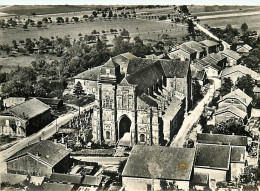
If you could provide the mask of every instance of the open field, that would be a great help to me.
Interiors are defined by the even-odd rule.
[[[228,14],[241,13],[245,13],[257,11],[260,11],[260,7],[255,7],[253,8],[249,7],[251,8],[247,8],[240,10],[238,9],[234,10],[220,11],[206,12],[192,13],[192,15],[195,15],[199,17],[202,16],[217,15]]]
[[[38,15],[51,14],[59,13],[78,12],[85,11],[89,11],[93,10],[98,7],[104,7],[106,6],[88,5],[64,5],[14,5],[12,6],[8,6],[1,8],[1,12],[9,14],[24,15],[32,15],[32,13],[34,13]]]
[[[32,28],[31,27],[29,31],[25,31],[21,28],[13,29],[2,29],[0,35],[0,44],[11,44],[13,40],[19,41],[20,40],[24,40],[27,38],[34,38],[38,39],[40,36],[45,37],[54,37],[58,36],[63,37],[68,34],[72,39],[77,38],[80,32],[84,37],[85,34],[89,34],[95,29],[101,33],[102,30],[109,31],[112,29],[125,29],[129,31],[131,36],[135,36],[139,35],[143,38],[148,39],[153,39],[158,40],[158,34],[168,33],[170,36],[181,37],[187,34],[186,26],[178,25],[171,24],[170,22],[163,22],[146,20],[138,19],[118,19],[114,20],[108,21],[99,20],[92,22],[90,21],[86,22],[82,22],[75,24],[62,24],[64,25],[50,24],[48,25],[48,29],[42,29]],[[108,39],[114,38],[114,35],[108,35]]]
[[[0,68],[1,66],[0,72],[4,72],[9,73],[13,70],[17,68],[18,66],[21,67],[31,67],[31,62],[36,60],[36,58],[41,58],[47,61],[47,62],[51,60],[59,60],[60,58],[55,56],[47,55],[31,55],[29,56],[24,56],[10,57],[0,58]]]
[[[249,15],[239,16],[231,17],[233,16],[222,18],[213,18],[209,19],[201,20],[201,24],[207,24],[211,27],[215,27],[224,28],[229,24],[233,25],[231,26],[237,28],[240,30],[240,28],[243,23],[247,23],[249,28],[249,30],[253,30],[257,31],[258,34],[260,34],[260,14],[256,15]]]

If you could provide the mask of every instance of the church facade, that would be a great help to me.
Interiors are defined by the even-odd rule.
[[[94,94],[96,105],[93,112],[92,127],[93,140],[96,142],[109,144],[113,145],[120,144],[127,146],[132,146],[135,144],[158,145],[170,142],[174,135],[172,132],[179,128],[180,124],[175,121],[183,121],[184,113],[189,110],[192,104],[191,79],[190,63],[188,62],[169,60],[158,60],[139,58],[129,53],[125,53],[109,59],[104,65],[88,70],[74,77],[76,83],[80,81],[86,93]]]

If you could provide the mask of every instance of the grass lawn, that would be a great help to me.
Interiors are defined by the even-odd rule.
[[[119,19],[115,20],[107,21],[99,20],[92,22],[90,21],[86,22],[86,21],[75,24],[65,24],[61,25],[53,24],[48,25],[48,29],[42,29],[32,28],[31,27],[29,31],[25,31],[21,28],[13,29],[2,29],[2,38],[0,38],[0,44],[11,44],[13,40],[19,41],[20,40],[24,40],[27,38],[34,38],[39,39],[40,36],[45,37],[52,37],[70,35],[72,39],[77,38],[80,32],[83,36],[86,34],[90,34],[94,29],[101,32],[103,30],[108,31],[112,28],[113,29],[121,30],[125,28],[125,29],[129,31],[131,36],[136,36],[140,34],[141,38],[144,37],[147,39],[158,39],[158,34],[162,34],[167,30],[170,35],[177,37],[183,36],[187,34],[187,29],[183,30],[184,26],[180,25],[175,25],[168,22],[164,22],[136,19]],[[115,35],[111,35],[110,39]]]

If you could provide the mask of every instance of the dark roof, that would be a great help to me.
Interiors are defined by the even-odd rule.
[[[231,162],[240,162],[244,163],[245,161],[246,147],[244,146],[234,146],[233,148],[232,146],[231,153]]]
[[[216,61],[213,59],[208,57],[204,57],[206,58],[198,60],[196,61],[200,63],[198,64],[201,64],[204,68],[212,66],[211,67],[219,71],[220,69],[221,71],[221,66],[220,68],[217,64],[216,66]]]
[[[66,183],[79,184],[81,183],[82,177],[81,175],[63,174],[59,173],[53,173],[52,175],[51,173],[50,179],[51,181],[56,182],[62,182]]]
[[[198,52],[203,52],[204,50],[203,45],[202,45],[199,43],[195,41],[190,41],[183,43],[184,44],[190,48],[193,49]]]
[[[208,183],[208,174],[204,173],[199,173],[195,172],[192,179],[192,183],[195,185],[207,185]]]
[[[127,177],[132,177],[155,178],[162,179],[181,180],[190,180],[193,167],[193,163],[194,159],[195,151],[194,149],[186,148],[177,148],[158,146],[135,145],[132,150],[125,167],[123,171],[122,176]]]
[[[61,103],[62,101],[62,99],[52,98],[48,98],[36,97],[36,99],[37,99],[44,103],[48,105],[57,105]]]
[[[14,115],[20,118],[25,119],[30,119],[43,113],[50,109],[50,107],[39,100],[34,98],[12,107],[7,110],[12,113]]]
[[[170,60],[165,60],[161,59],[159,61],[163,69],[165,76],[165,77],[170,78],[176,77],[178,78],[182,78],[187,76],[189,68],[189,63],[188,61]]]
[[[162,67],[160,63],[158,62],[156,62],[130,75],[126,78],[129,83],[132,84],[137,85],[136,89],[137,93],[137,95],[141,95],[143,93],[148,89],[146,88],[150,88],[160,80],[161,80],[164,75]]]
[[[150,106],[157,107],[158,105],[156,101],[154,100],[149,96],[146,94],[144,93],[140,96],[139,97],[140,99]]]
[[[150,59],[139,58],[137,57],[138,58],[134,58],[130,60],[129,61],[128,67],[127,69],[127,73],[130,74],[134,73],[152,64],[152,63],[156,62],[156,60]]]
[[[230,135],[218,134],[212,134],[202,133],[198,133],[197,136],[197,142],[200,143],[217,144],[221,143],[221,144],[225,145],[229,145],[240,146],[245,146],[249,143],[248,142],[247,136]]]
[[[42,186],[44,190],[45,191],[60,191],[58,190],[63,191],[71,191],[73,189],[74,185],[68,184],[51,183],[50,183],[44,182],[42,185]]]
[[[196,146],[196,152],[195,167],[223,169],[228,170],[229,168],[230,159],[231,151],[231,147],[226,145],[220,145],[206,144],[202,144],[198,143]]]
[[[53,173],[50,178],[51,181],[56,182],[62,182],[75,184],[79,185],[94,186],[99,186],[102,180],[102,177],[93,176],[87,175],[83,176],[79,175],[69,174]]]
[[[65,146],[61,144],[55,143],[49,140],[45,140],[28,146],[21,150],[16,153],[6,160],[8,161],[12,160],[24,155],[29,154],[35,157],[37,157],[38,160],[41,160],[51,165],[52,166],[56,165],[59,162],[70,153],[69,151],[65,149]]]

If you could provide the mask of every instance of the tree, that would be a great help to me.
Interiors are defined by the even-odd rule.
[[[43,21],[38,21],[36,26],[38,27],[36,28],[41,28],[43,23],[41,22]]]
[[[194,100],[195,102],[203,97],[201,89],[201,86],[197,80],[195,80],[194,84],[195,82],[194,87]]]
[[[240,89],[245,92],[245,93],[251,97],[255,96],[254,95],[253,90],[255,82],[253,78],[249,75],[248,74],[244,76],[238,78],[236,83],[236,87]]]
[[[23,27],[24,30],[27,30],[28,29],[28,25],[26,24],[24,24]]]
[[[220,92],[222,96],[227,94],[231,92],[231,88],[233,87],[233,83],[231,79],[229,78],[225,78],[224,77],[223,82],[221,86]]]
[[[42,20],[43,22],[48,23],[48,18],[46,17],[45,16]]]
[[[248,25],[245,23],[244,22],[241,26],[241,29],[244,34],[246,33],[248,29]]]
[[[97,17],[97,12],[95,11],[93,11],[92,14],[94,17]]]
[[[129,37],[130,33],[125,29],[123,29],[122,33],[121,31],[121,36],[125,37]]]
[[[187,5],[183,5],[181,6],[180,7],[181,14],[182,13],[185,15],[189,14],[189,8],[188,10]]]
[[[192,21],[192,20],[189,19],[188,22],[188,33],[192,36],[196,35],[195,34],[194,25]]]
[[[80,82],[78,81],[74,87],[73,93],[77,96],[83,95],[84,93],[83,87],[82,86]]]
[[[217,133],[221,134],[230,135],[234,133],[236,135],[244,135],[248,136],[249,134],[245,129],[245,125],[244,125],[242,120],[241,119],[233,118],[226,121],[221,122],[217,127]]]
[[[64,21],[63,17],[58,17],[57,16],[56,21],[58,24],[64,23]]]

